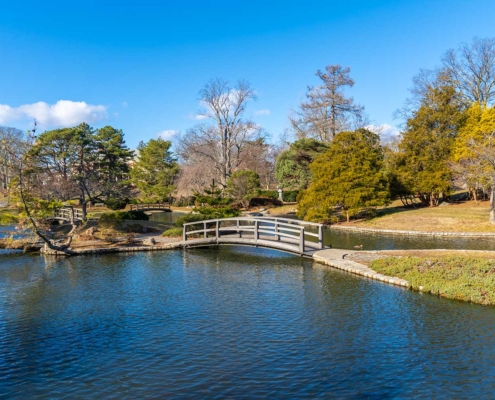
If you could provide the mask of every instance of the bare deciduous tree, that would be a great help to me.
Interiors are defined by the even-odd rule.
[[[10,183],[17,174],[18,165],[17,161],[20,159],[27,149],[27,139],[24,132],[16,128],[10,127],[0,127],[0,192],[7,192]]]
[[[221,185],[225,187],[227,180],[235,170],[239,168],[242,154],[247,143],[257,139],[261,133],[261,128],[251,120],[244,118],[247,103],[255,98],[255,92],[246,81],[240,80],[232,88],[227,81],[222,79],[214,79],[207,83],[200,93],[200,100],[203,108],[199,113],[200,118],[208,121],[188,130],[184,136],[179,137],[178,153],[184,163],[190,165],[200,162],[204,168],[213,168],[213,174]]]
[[[481,104],[492,105],[495,99],[495,38],[474,38],[471,44],[462,43],[457,50],[451,49],[447,51],[443,58],[443,63],[453,83],[463,95],[467,103],[477,102]]]
[[[330,142],[334,137],[339,132],[351,129],[356,129],[365,125],[364,116],[364,109],[362,106],[355,104],[352,97],[347,97],[344,93],[345,88],[354,86],[354,82],[350,77],[350,67],[344,68],[339,65],[330,65],[325,68],[325,71],[318,70],[316,73],[323,83],[315,87],[309,86],[306,95],[306,101],[301,102],[299,109],[293,112],[289,117],[290,122],[296,134],[300,138],[314,138],[323,142]]]

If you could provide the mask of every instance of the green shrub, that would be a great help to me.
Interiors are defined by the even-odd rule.
[[[0,225],[10,225],[18,223],[19,219],[18,216],[8,213],[2,213],[4,214],[0,214]]]
[[[169,229],[162,233],[162,236],[167,237],[182,237],[183,233],[183,228],[181,228],[175,227],[177,228],[173,228]]]
[[[260,182],[259,175],[254,171],[248,169],[244,170],[240,170],[235,172],[228,178],[227,182],[226,193],[227,193],[244,207],[248,207],[250,199],[251,199],[259,194],[260,186]]]
[[[264,198],[268,198],[276,200],[278,199],[278,191],[270,190],[261,190],[259,193],[259,197]]]
[[[295,202],[297,201],[297,197],[300,191],[298,190],[295,190],[291,191],[285,191],[282,193],[282,197],[284,202]]]
[[[125,220],[149,220],[149,216],[142,211],[118,211],[116,212],[112,212],[104,213],[100,214],[100,217],[98,221],[100,225],[110,225],[118,223]]]
[[[270,198],[264,197],[255,197],[250,200],[249,205],[250,207],[263,206],[281,206],[282,202],[277,199]]]
[[[227,218],[239,216],[240,215],[240,211],[231,206],[217,207],[208,207],[204,206],[202,207],[198,207],[194,208],[194,211],[199,213],[208,217],[207,219]]]
[[[212,218],[209,217],[209,216],[201,214],[186,214],[176,219],[174,225],[179,228],[183,227],[184,223],[194,222],[207,220]]]
[[[109,198],[108,198],[105,203],[106,207],[112,210],[120,210],[125,208],[128,202],[128,200],[127,199]]]

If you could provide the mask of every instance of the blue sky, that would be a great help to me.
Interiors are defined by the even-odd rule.
[[[233,81],[239,78],[247,79],[257,91],[258,99],[247,112],[276,139],[288,125],[287,116],[304,95],[307,85],[318,84],[314,72],[330,64],[349,66],[356,84],[348,93],[365,108],[374,124],[399,125],[391,114],[405,101],[413,76],[421,69],[438,66],[445,51],[475,37],[494,37],[495,4],[494,0],[294,1],[135,1],[19,1],[2,2],[0,6],[0,124],[30,129],[32,116],[37,116],[42,130],[85,121],[96,127],[109,124],[124,130],[128,144],[134,148],[139,141],[157,137],[160,132],[184,131],[198,123],[194,118],[198,109],[198,92],[210,78],[220,77]]]

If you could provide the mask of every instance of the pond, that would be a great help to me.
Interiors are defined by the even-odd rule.
[[[181,216],[185,215],[187,213],[171,211],[173,212],[154,212],[149,214],[150,216],[149,220],[151,221],[167,223],[168,224],[173,225],[176,220]]]
[[[2,256],[0,265],[0,392],[7,398],[163,398],[170,397],[193,398],[218,397],[241,398],[313,398],[317,397],[358,398],[427,398],[492,397],[495,389],[495,309],[441,299],[364,279],[314,264],[309,260],[269,250],[235,247],[143,253],[130,256],[117,254],[60,259],[35,256]]]

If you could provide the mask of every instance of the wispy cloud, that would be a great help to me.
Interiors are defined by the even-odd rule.
[[[92,105],[85,102],[76,102],[68,100],[60,100],[51,105],[44,102],[40,102],[22,105],[18,107],[12,107],[8,105],[0,105],[0,125],[19,120],[28,119],[36,119],[42,126],[71,126],[76,125],[82,122],[92,123],[100,121],[108,118],[107,107],[102,105]]]
[[[128,103],[125,101],[124,101],[121,103],[122,107],[128,107]]]
[[[206,115],[200,114],[198,114],[194,116],[194,119],[197,120],[203,120],[208,118],[208,116]]]
[[[169,140],[173,138],[178,132],[177,130],[165,130],[160,132],[156,135],[160,138],[165,140]]]
[[[261,109],[263,110],[258,110],[254,112],[254,115],[257,116],[263,116],[270,115],[270,110],[266,109]]]

